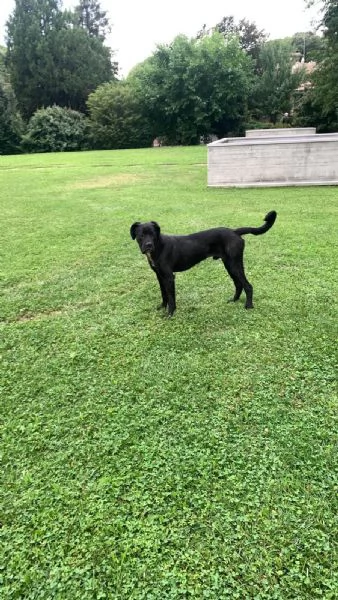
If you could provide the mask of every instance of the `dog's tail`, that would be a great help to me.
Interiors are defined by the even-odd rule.
[[[270,211],[264,218],[265,223],[260,227],[244,227],[233,230],[239,235],[243,235],[247,234],[260,235],[266,233],[273,225],[276,219],[277,215],[276,211]]]

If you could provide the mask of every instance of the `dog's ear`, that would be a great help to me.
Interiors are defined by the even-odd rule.
[[[140,224],[140,222],[136,222],[132,224],[130,228],[130,234],[132,239],[135,240],[136,236],[136,230],[137,228]]]
[[[160,231],[161,233],[160,227],[157,222],[153,221],[150,222],[153,224],[153,225],[155,229],[157,236],[158,238],[160,234]]]

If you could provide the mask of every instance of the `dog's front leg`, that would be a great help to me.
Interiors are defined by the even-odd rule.
[[[159,284],[161,292],[162,298],[162,304],[158,306],[158,309],[165,308],[167,307],[168,303],[168,298],[164,281],[163,280],[159,273],[156,271],[155,271]]]
[[[168,306],[168,317],[172,317],[176,309],[175,292],[175,276],[173,272],[166,272],[160,274],[164,285]]]

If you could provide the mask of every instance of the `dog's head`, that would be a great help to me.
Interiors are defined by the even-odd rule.
[[[143,254],[151,253],[155,250],[159,240],[160,234],[160,226],[156,222],[152,221],[145,223],[135,222],[130,229],[130,234],[133,240],[137,239],[135,240],[138,242],[140,249]]]

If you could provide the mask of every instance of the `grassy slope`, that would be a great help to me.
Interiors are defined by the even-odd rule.
[[[336,188],[224,190],[206,189],[206,148],[148,150],[0,158],[0,318],[2,466],[0,480],[2,502],[0,540],[3,598],[116,599],[147,598],[333,599],[337,597],[337,412],[335,373],[335,263],[334,259]],[[134,220],[156,219],[166,232],[182,233],[219,225],[260,225],[267,210],[278,210],[276,226],[264,237],[246,237],[246,271],[254,287],[255,311],[244,311],[243,301],[231,306],[224,302],[234,291],[220,261],[207,261],[190,271],[177,276],[177,315],[169,321],[154,309],[160,300],[156,281],[128,232]]]

